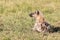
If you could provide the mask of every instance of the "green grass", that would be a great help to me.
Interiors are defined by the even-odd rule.
[[[56,26],[60,26],[60,24],[58,24],[60,21],[60,0],[0,0],[0,40],[60,40],[60,33],[59,32],[53,33],[47,33],[46,37],[45,35],[44,37],[42,33],[40,33],[32,31],[31,30],[32,26],[33,28],[34,20],[33,19],[29,17],[29,14],[34,11],[38,10],[42,11],[47,21],[52,25]]]

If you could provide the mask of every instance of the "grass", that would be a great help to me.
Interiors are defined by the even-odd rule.
[[[60,32],[52,33],[47,33],[47,35],[45,36],[42,35],[42,33],[38,33],[33,31],[31,31],[32,26],[33,28],[34,20],[33,19],[29,17],[29,13],[34,12],[32,11],[38,10],[42,11],[47,21],[52,25],[56,26],[60,26],[60,24],[58,24],[60,21],[60,0],[0,0],[0,40],[60,40]]]

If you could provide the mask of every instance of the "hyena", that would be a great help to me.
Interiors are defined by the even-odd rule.
[[[43,13],[39,11],[36,11],[29,14],[30,17],[34,17],[35,19],[35,23],[33,28],[32,29],[32,30],[40,32],[50,32],[51,26],[47,21],[46,23],[45,17],[44,19]]]

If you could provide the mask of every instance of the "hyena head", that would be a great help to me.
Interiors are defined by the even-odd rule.
[[[31,13],[28,15],[31,17],[36,17],[40,14],[39,11],[36,11]]]

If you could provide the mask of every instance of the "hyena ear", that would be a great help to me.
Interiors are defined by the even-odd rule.
[[[37,11],[37,15],[39,15],[39,11]]]

